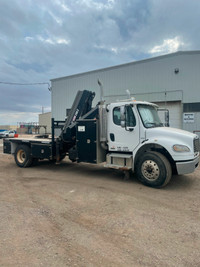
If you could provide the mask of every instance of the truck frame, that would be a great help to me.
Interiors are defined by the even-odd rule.
[[[47,159],[52,161],[58,163],[67,156],[73,162],[86,162],[96,164],[104,162],[104,167],[119,169],[128,172],[136,172],[136,177],[145,185],[157,188],[165,186],[170,180],[173,174],[183,174],[192,173],[197,167],[199,163],[199,136],[182,130],[164,127],[159,118],[156,105],[152,103],[137,101],[132,98],[123,101],[107,104],[103,101],[99,102],[96,107],[92,108],[92,103],[95,93],[86,90],[78,92],[68,116],[65,121],[57,121],[52,118],[52,129],[51,138],[47,135],[30,138],[8,138],[4,139],[4,153],[15,155],[14,156],[16,164],[20,167],[29,167],[34,164],[39,160]],[[60,133],[57,137],[55,133],[59,129]]]

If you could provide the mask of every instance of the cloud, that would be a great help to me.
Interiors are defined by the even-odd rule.
[[[19,122],[28,122],[26,123],[37,122],[38,120],[38,113],[30,112],[22,112],[10,113],[6,113],[0,112],[0,117],[1,125],[15,125],[17,126]]]
[[[106,67],[182,50],[194,50],[200,48],[199,21],[200,0],[183,1],[179,0],[169,1],[146,0],[142,1],[138,0],[50,0],[46,1],[36,0],[23,1],[23,6],[20,1],[14,0],[10,1],[0,1],[0,63],[1,81],[24,83],[49,82],[50,79],[54,78]],[[47,85],[28,86],[0,85],[0,112],[12,114],[15,119],[14,114],[22,112],[22,117],[25,121],[24,113],[27,113],[27,121],[29,117],[28,112],[40,113],[40,107],[50,107],[50,93]],[[1,115],[0,124],[4,121]]]
[[[182,48],[180,47],[184,47],[185,44],[181,41],[179,37],[176,37],[172,39],[167,39],[162,41],[164,42],[160,45],[157,45],[152,48],[149,52],[151,54],[155,54],[153,55],[159,54],[163,54],[172,53],[176,52]]]
[[[59,6],[61,7],[64,12],[71,12],[71,10],[68,6],[67,3],[66,3],[63,1],[59,0],[55,0],[55,3]]]
[[[78,3],[83,6],[91,9],[94,9],[102,11],[105,10],[109,10],[113,8],[116,2],[115,0],[101,1],[85,0],[79,0]]]
[[[30,37],[29,36],[25,37],[25,40],[28,42],[36,40],[38,40],[44,43],[50,44],[54,45],[59,44],[69,45],[71,41],[63,38],[58,38],[52,37],[52,39],[50,38],[46,38],[46,39],[43,37],[39,35],[40,36],[36,36],[36,38]]]

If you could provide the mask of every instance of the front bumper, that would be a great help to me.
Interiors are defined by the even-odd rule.
[[[179,175],[184,174],[188,174],[194,172],[197,167],[198,167],[199,161],[199,156],[197,157],[193,160],[192,161],[180,162],[176,162],[177,172]]]

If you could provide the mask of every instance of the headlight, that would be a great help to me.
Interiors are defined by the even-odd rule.
[[[173,146],[173,150],[177,152],[189,152],[190,151],[189,147],[183,145],[179,145],[177,144]]]

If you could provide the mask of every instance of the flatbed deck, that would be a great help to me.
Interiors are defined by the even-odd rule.
[[[5,141],[10,141],[14,143],[26,142],[29,143],[36,143],[51,144],[52,140],[51,138],[43,138],[29,137],[31,138],[27,137],[22,138],[24,137],[20,138],[5,138]]]
[[[15,160],[18,166],[21,167],[25,167],[29,166],[37,159],[53,159],[54,157],[55,146],[54,146],[51,138],[42,138],[38,136],[40,138],[35,137],[31,136],[33,137],[10,138],[5,138],[3,142],[4,142],[4,153],[11,154],[15,155]]]

